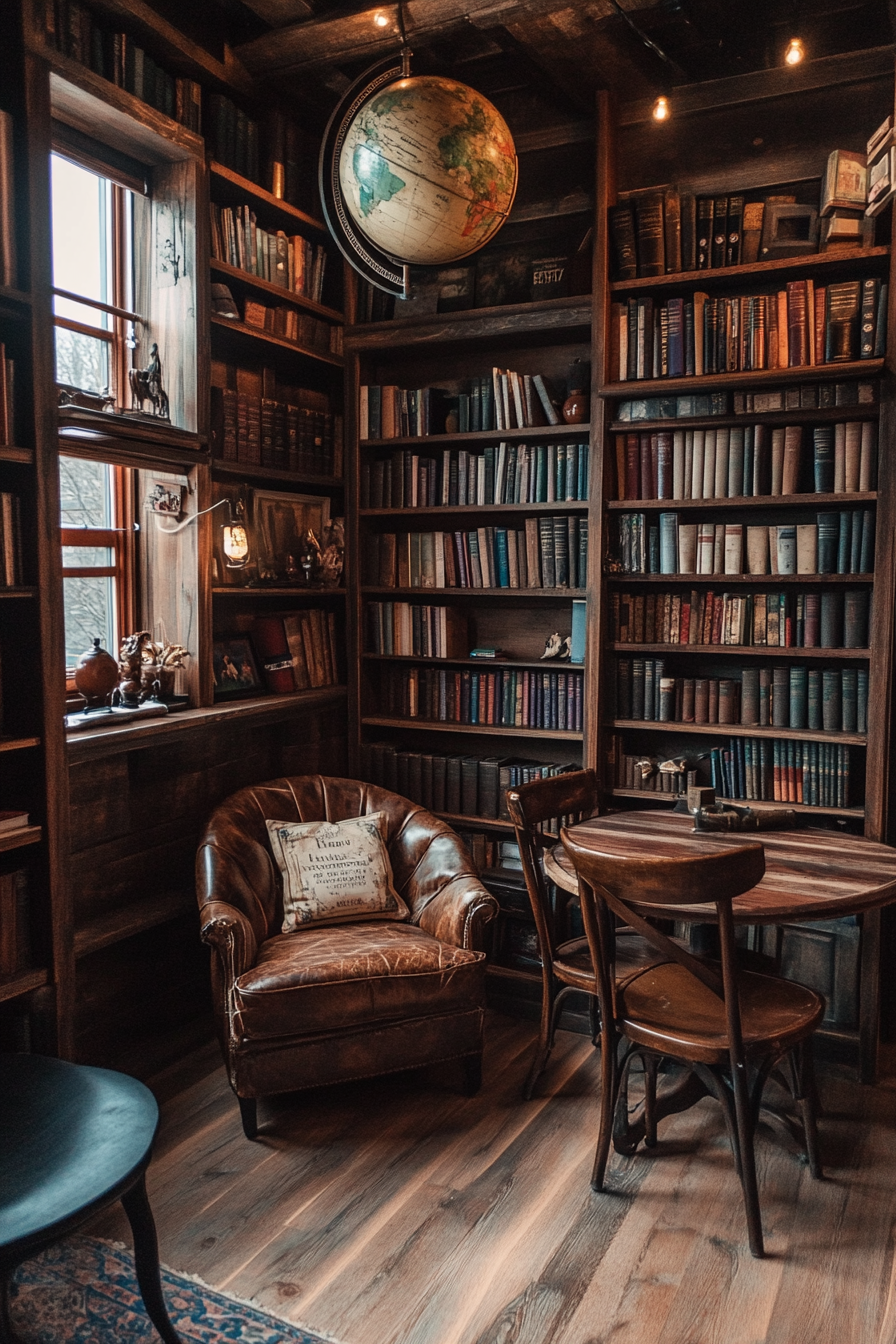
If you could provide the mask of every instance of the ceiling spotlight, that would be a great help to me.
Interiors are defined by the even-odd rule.
[[[668,99],[664,96],[658,96],[653,106],[652,115],[657,122],[662,122],[668,119],[670,115],[670,108]]]
[[[790,41],[786,50],[784,58],[787,64],[793,66],[800,63],[806,54],[801,39],[794,37]]]
[[[389,22],[388,16],[382,12],[377,12],[373,18],[374,25],[381,29],[387,27]]]

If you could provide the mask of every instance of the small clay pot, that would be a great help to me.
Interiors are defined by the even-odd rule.
[[[100,639],[95,637],[92,649],[82,654],[77,662],[74,674],[76,687],[85,699],[87,709],[102,708],[106,703],[108,696],[119,682],[119,670],[118,665],[111,655],[101,647]]]
[[[584,389],[579,388],[571,391],[562,406],[562,415],[565,423],[570,424],[586,423],[588,416],[588,398]]]

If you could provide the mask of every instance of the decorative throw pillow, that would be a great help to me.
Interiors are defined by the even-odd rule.
[[[363,920],[405,920],[410,912],[394,888],[392,869],[383,836],[385,813],[381,812],[335,822],[284,823],[270,820],[266,822],[273,854],[283,876],[284,898],[283,933],[313,924],[342,923]]]

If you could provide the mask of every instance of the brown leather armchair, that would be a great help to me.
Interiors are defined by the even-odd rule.
[[[315,775],[278,779],[240,790],[219,807],[208,822],[197,856],[197,892],[204,940],[212,949],[212,987],[219,1039],[247,1138],[257,1133],[257,1097],[391,1072],[458,1057],[463,1060],[468,1091],[480,1086],[485,992],[484,929],[497,912],[497,903],[480,882],[460,841],[450,828],[422,808],[391,792],[357,781]],[[380,811],[387,813],[387,843],[396,889],[412,912],[408,923],[368,922],[312,927],[283,935],[282,877],[270,851],[265,821],[334,821]]]

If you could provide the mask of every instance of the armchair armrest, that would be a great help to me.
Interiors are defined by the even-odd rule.
[[[484,929],[498,914],[498,903],[475,876],[464,874],[450,880],[425,906],[416,922],[423,931],[443,942],[470,950],[485,951]]]
[[[215,950],[220,958],[225,984],[230,985],[255,963],[258,944],[249,919],[234,906],[219,900],[212,900],[203,904],[201,912],[201,939]]]

